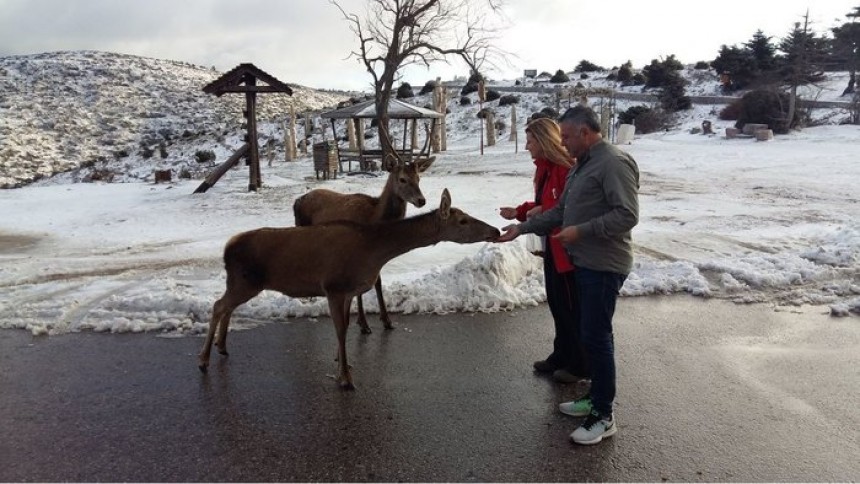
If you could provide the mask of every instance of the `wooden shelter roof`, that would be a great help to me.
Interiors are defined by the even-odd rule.
[[[213,94],[219,97],[225,93],[242,93],[246,92],[269,93],[277,93],[281,92],[292,95],[292,90],[287,84],[280,81],[273,76],[269,74],[250,63],[243,63],[227,72],[220,77],[203,87],[203,91],[209,94]],[[257,85],[256,82],[252,83],[247,82],[250,80],[258,80],[263,82],[267,85]]]
[[[391,99],[389,103],[389,110],[388,114],[390,119],[442,118],[443,114],[438,112],[410,104],[397,99]],[[323,113],[320,116],[327,119],[332,119],[377,118],[375,99],[366,101],[339,109]]]

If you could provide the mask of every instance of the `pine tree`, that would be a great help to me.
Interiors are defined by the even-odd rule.
[[[642,70],[647,80],[646,87],[662,87],[667,86],[671,76],[679,71],[683,69],[683,65],[676,59],[674,55],[670,55],[665,59],[661,61],[653,59],[650,64]]]
[[[687,81],[676,71],[670,69],[664,82],[662,90],[658,97],[662,108],[667,112],[673,112],[690,109],[692,106],[692,101],[686,94],[685,88]]]
[[[712,66],[719,74],[729,76],[730,80],[729,84],[723,87],[729,91],[741,89],[745,89],[753,85],[759,78],[760,71],[758,70],[756,62],[750,50],[736,46],[732,46],[722,45],[718,55],[712,62]]]
[[[822,61],[826,58],[828,52],[826,39],[815,34],[809,27],[807,13],[803,23],[798,22],[785,38],[779,43],[779,50],[785,54],[781,57],[780,70],[784,81],[791,85],[803,85],[821,81],[823,77]]]
[[[604,68],[591,62],[587,60],[581,60],[579,64],[575,67],[573,72],[577,73],[588,72],[593,72],[597,71],[606,70]]]
[[[773,71],[777,68],[776,48],[771,42],[772,37],[765,36],[761,30],[756,31],[751,40],[744,44],[747,49],[755,60],[757,69],[763,74]]]
[[[848,84],[842,95],[854,94],[855,90],[856,75],[857,71],[860,66],[860,20],[860,5],[846,15],[851,21],[832,29],[833,37],[834,56],[841,67],[847,69],[849,73],[849,79]]]
[[[633,77],[632,62],[628,60],[627,62],[622,65],[619,69],[617,78],[619,82],[623,85],[627,85],[627,83],[631,82]]]
[[[827,43],[824,38],[816,35],[809,27],[809,15],[807,11],[803,23],[798,22],[785,38],[779,43],[779,50],[785,54],[781,59],[781,67],[780,72],[784,81],[790,88],[789,107],[787,115],[787,120],[793,120],[796,108],[797,94],[797,87],[820,81],[824,78],[821,62],[826,57]]]
[[[551,77],[550,82],[553,83],[561,83],[568,82],[570,81],[569,76],[562,70],[560,69],[556,71],[556,73]]]

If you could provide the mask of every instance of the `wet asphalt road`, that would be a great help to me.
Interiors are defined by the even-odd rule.
[[[557,403],[575,397],[581,388],[556,384],[531,373],[531,362],[548,352],[552,326],[546,307],[496,314],[394,317],[399,328],[386,333],[372,317],[373,335],[363,336],[352,326],[347,344],[357,392],[341,392],[334,383],[336,339],[329,319],[281,322],[229,335],[230,358],[214,354],[209,374],[202,376],[195,364],[202,337],[162,338],[151,335],[77,334],[37,338],[20,330],[0,330],[0,481],[736,481],[859,481],[860,473],[860,318],[833,319],[816,310],[800,314],[683,297],[622,299],[616,319],[616,340],[619,363],[618,435],[595,447],[578,447],[567,441],[578,420],[557,413]]]

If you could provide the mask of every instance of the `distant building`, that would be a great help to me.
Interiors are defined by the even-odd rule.
[[[524,71],[524,77],[527,78],[532,79],[536,77],[537,75],[537,70],[535,69],[527,69],[525,70]]]

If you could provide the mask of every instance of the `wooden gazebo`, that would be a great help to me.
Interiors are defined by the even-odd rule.
[[[243,114],[247,121],[247,133],[245,137],[245,144],[236,151],[228,160],[217,167],[193,193],[203,193],[216,183],[219,178],[231,168],[237,164],[242,157],[246,157],[249,168],[249,191],[255,191],[261,187],[261,181],[256,116],[256,93],[286,93],[292,96],[292,89],[284,83],[250,63],[243,63],[203,87],[203,91],[209,94],[213,94],[219,97],[226,93],[245,93],[246,107]]]
[[[416,133],[417,119],[436,119],[443,118],[444,114],[436,111],[413,105],[397,99],[391,99],[389,103],[388,115],[391,120],[404,120],[404,131],[402,149],[395,151],[402,161],[415,161],[420,157],[428,156],[429,137],[425,145],[425,149],[415,152],[412,146],[407,149],[408,123],[412,120],[412,133]],[[350,123],[363,119],[378,119],[375,100],[371,99],[359,103],[321,114],[320,118],[331,120],[333,134],[335,131],[335,120],[340,119],[346,120]],[[345,163],[358,162],[361,169],[366,170],[373,166],[374,162],[381,160],[382,156],[381,150],[373,150],[364,148],[362,133],[357,136],[358,144],[356,151],[351,149],[346,150],[338,149],[338,158],[341,165]]]

